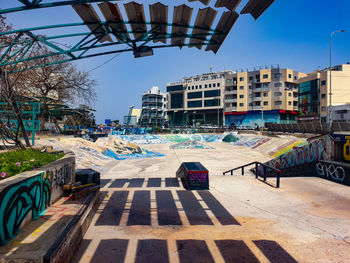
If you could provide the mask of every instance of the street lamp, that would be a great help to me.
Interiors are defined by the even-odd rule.
[[[344,28],[343,30],[333,31],[330,35],[330,82],[329,99],[329,120],[330,130],[332,126],[332,38],[334,34],[339,33],[345,32]]]

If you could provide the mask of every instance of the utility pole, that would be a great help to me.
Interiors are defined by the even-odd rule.
[[[333,31],[330,35],[330,69],[329,67],[330,73],[330,82],[329,99],[329,122],[330,130],[332,127],[332,108],[332,38],[334,34],[339,33],[345,32],[345,30],[339,30],[337,31]]]

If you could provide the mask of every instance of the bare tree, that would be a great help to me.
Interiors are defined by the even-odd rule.
[[[9,79],[9,84],[12,88],[14,93],[17,95],[33,97],[42,97],[44,102],[46,98],[53,98],[59,104],[68,104],[73,105],[84,103],[82,104],[90,105],[95,101],[96,97],[95,86],[96,88],[96,81],[91,79],[88,72],[80,71],[71,62],[61,63],[58,62],[67,59],[66,55],[42,56],[52,52],[50,48],[36,40],[35,44],[31,44],[25,54],[20,52],[10,59],[12,60],[20,57],[23,59],[27,57],[40,57],[40,58],[19,63],[16,65],[16,69],[28,69],[20,72],[10,74]],[[0,38],[0,45],[7,45],[17,37],[21,39],[15,48],[20,48],[21,43],[25,43],[30,36],[6,35],[4,38]],[[50,116],[49,106],[44,103],[41,106],[41,129]],[[0,15],[0,32],[8,31],[13,28],[5,23],[5,18]],[[13,70],[13,66],[9,65],[4,68]],[[43,67],[38,67],[38,65],[47,65]],[[5,51],[0,49],[0,54]]]

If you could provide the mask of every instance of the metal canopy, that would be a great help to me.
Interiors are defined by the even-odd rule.
[[[107,36],[107,31],[105,27],[105,26],[98,25],[101,21],[96,12],[94,8],[89,4],[74,4],[72,6],[75,11],[80,17],[83,21],[85,23],[86,23],[91,32],[95,33],[94,34],[98,39],[98,41],[102,43],[106,41],[112,42],[112,40],[108,34]]]
[[[153,33],[158,34],[158,35],[163,38],[153,40],[153,42],[162,42],[165,44],[167,40],[166,39],[165,37],[167,33],[167,30],[168,26],[166,25],[168,21],[168,6],[164,5],[163,4],[159,2],[149,6],[150,10],[150,16],[152,25],[151,26]]]
[[[249,0],[249,1],[243,9],[242,8],[241,14],[246,14],[250,13],[255,19],[259,18],[265,11],[275,0]]]
[[[221,13],[220,9],[213,9],[214,3],[204,9],[195,9],[185,4],[174,6],[171,19],[168,6],[159,2],[145,6],[141,3],[131,2],[120,4],[115,4],[101,0],[17,0],[22,6],[5,9],[0,9],[0,14],[49,7],[71,5],[83,22],[77,23],[46,25],[0,33],[0,38],[11,37],[12,43],[0,43],[0,68],[5,67],[11,73],[97,56],[132,51],[136,58],[153,54],[153,49],[168,47],[181,47],[185,46],[201,48],[206,45],[205,51],[217,52],[238,18],[238,13],[234,11],[242,0],[219,0],[215,1],[215,7],[225,7],[231,11]],[[244,8],[241,13],[250,13],[256,18],[261,15],[275,0],[250,0]],[[34,47],[45,45],[48,53],[38,54],[33,54]],[[199,0],[204,5],[210,5],[210,0]],[[196,16],[194,25],[190,25],[192,14]],[[101,13],[105,20],[101,20],[97,11]],[[99,2],[95,7],[90,3]],[[150,21],[145,21],[148,13]],[[190,2],[198,0],[187,0]],[[123,11],[127,14],[127,19]],[[94,8],[98,6],[99,10]]]
[[[195,22],[195,26],[199,28],[207,28],[207,30],[199,29],[196,28],[192,30],[193,34],[201,34],[206,35],[211,27],[218,12],[208,6],[207,8],[201,9],[199,11]],[[207,40],[205,38],[201,39],[196,38],[191,38],[190,41],[190,47],[196,46],[198,49],[201,49],[203,44],[205,40]],[[196,44],[202,44],[202,45],[194,45]]]
[[[209,44],[206,48],[206,51],[212,50],[214,53],[218,53],[217,52],[224,40],[235,23],[239,16],[237,12],[235,11],[227,11],[229,12],[224,12],[216,28],[216,30],[225,33],[221,35],[213,35],[210,40],[210,42],[217,43],[221,43],[218,45]]]
[[[173,26],[172,29],[172,35],[175,37],[171,39],[171,44],[174,45],[179,45],[180,48],[184,45],[185,41],[185,36],[183,36],[187,34],[189,24],[190,24],[193,8],[190,7],[184,4],[183,5],[177,6],[174,7],[173,24],[177,25],[181,25],[179,26]]]
[[[145,22],[145,17],[143,5],[135,2],[130,2],[126,4],[124,4],[124,6],[125,10],[129,19],[129,22],[136,22],[131,24],[131,26],[133,33],[135,39],[138,39],[144,36],[147,31],[147,28]]]
[[[103,3],[98,4],[99,8],[101,11],[106,21],[110,21],[112,22],[110,26],[114,35],[116,36],[118,40],[122,41],[125,40],[130,39],[128,32],[127,34],[127,29],[124,23],[123,22],[123,18],[117,4],[114,4],[107,2]]]
[[[229,10],[232,11],[236,10],[237,6],[241,3],[242,0],[217,0],[215,4],[215,7],[225,7]]]

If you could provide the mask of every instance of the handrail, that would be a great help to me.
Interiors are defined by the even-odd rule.
[[[260,165],[264,167],[264,171],[263,176],[265,182],[266,180],[266,168],[270,169],[277,172],[276,181],[276,188],[279,188],[280,186],[280,176],[283,170],[277,169],[268,165],[264,164],[260,162],[255,161],[232,169],[231,169],[227,171],[223,172],[223,176],[224,175],[227,173],[231,173],[231,175],[233,175],[233,171],[237,170],[242,169],[242,173],[240,174],[244,175],[244,168],[248,166],[255,165],[255,174],[257,180],[259,176],[258,168],[258,165]]]

